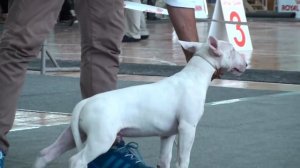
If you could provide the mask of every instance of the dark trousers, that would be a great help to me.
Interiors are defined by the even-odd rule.
[[[1,12],[2,13],[8,13],[8,0],[0,0]]]
[[[56,22],[64,0],[15,0],[12,5],[6,22],[5,29],[2,35],[0,45],[0,149],[7,153],[9,145],[6,135],[12,127],[15,116],[17,102],[25,76],[28,62],[39,54],[40,47],[54,26]],[[98,93],[108,91],[116,88],[116,82],[119,63],[118,56],[120,53],[121,40],[123,36],[124,23],[123,0],[75,0],[75,8],[80,25],[81,37],[81,43],[82,49],[80,82],[82,97],[86,98]]]

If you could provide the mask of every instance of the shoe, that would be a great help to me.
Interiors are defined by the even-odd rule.
[[[149,20],[155,21],[156,20],[160,20],[160,18],[156,17],[154,13],[147,13],[146,19]]]
[[[4,168],[4,159],[5,155],[0,149],[0,168]]]
[[[142,39],[137,39],[124,35],[122,41],[123,42],[138,42]]]
[[[149,35],[141,35],[141,40],[144,40],[149,38]]]
[[[134,142],[131,142],[125,145],[125,141],[121,141],[120,143],[113,145],[109,151],[99,156],[94,160],[88,164],[88,168],[154,168],[152,167],[146,166],[146,165],[138,151],[138,144]]]

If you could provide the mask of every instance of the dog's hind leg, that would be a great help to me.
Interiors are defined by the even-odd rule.
[[[69,163],[69,168],[87,168],[88,162],[87,162],[85,157],[86,149],[87,148],[83,148],[82,150],[75,155],[70,158]]]
[[[70,160],[70,168],[86,168],[82,166],[84,165],[87,166],[88,163],[92,161],[100,155],[108,151],[113,144],[115,140],[117,135],[117,131],[108,130],[100,129],[104,127],[99,127],[97,126],[99,125],[95,124],[93,130],[91,130],[87,133],[88,137],[87,136],[86,144],[82,150],[77,154],[73,156]]]
[[[157,167],[160,168],[170,168],[170,164],[172,157],[172,150],[174,141],[176,137],[176,135],[171,135],[173,136],[165,137],[161,137],[161,141],[160,154],[159,162]]]
[[[40,154],[36,160],[34,166],[34,168],[42,168],[46,167],[46,165],[58,157],[65,152],[75,147],[75,145],[72,133],[70,126],[68,126],[59,136],[54,143],[49,146],[45,148],[40,151]]]

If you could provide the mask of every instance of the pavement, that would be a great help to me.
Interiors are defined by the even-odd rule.
[[[196,137],[191,156],[190,168],[296,168],[300,167],[300,103],[300,92],[288,92],[231,88],[217,87],[209,87],[205,108],[205,112],[197,128]],[[80,98],[79,85],[79,79],[70,77],[47,76],[35,75],[34,74],[27,77],[19,103],[19,109],[34,109],[42,113],[55,112],[67,115]],[[10,151],[6,158],[6,168],[30,168],[40,150],[54,141],[59,134],[67,127],[67,123],[63,124],[43,126],[24,130],[17,130],[10,133],[8,137],[11,143]],[[142,138],[126,139],[126,142],[134,141],[139,143],[139,148],[146,162],[151,166],[155,166],[158,158],[159,146],[159,137],[150,137],[148,138]],[[68,158],[75,152],[74,150],[67,153],[49,165],[49,168],[65,168],[68,164]],[[118,81],[118,88],[126,87],[134,85],[144,84],[146,82],[124,81]],[[174,145],[174,151],[172,164],[174,167],[174,158],[176,158],[176,148]]]

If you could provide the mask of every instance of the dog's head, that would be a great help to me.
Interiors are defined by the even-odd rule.
[[[207,44],[200,43],[196,42],[186,42],[180,41],[181,46],[185,49],[189,51],[194,53],[194,56],[198,56],[205,57],[211,64],[215,66],[216,69],[226,70],[236,75],[241,75],[246,69],[247,65],[246,61],[245,56],[241,54],[235,50],[232,44],[226,41],[217,40],[215,37],[209,36]]]

